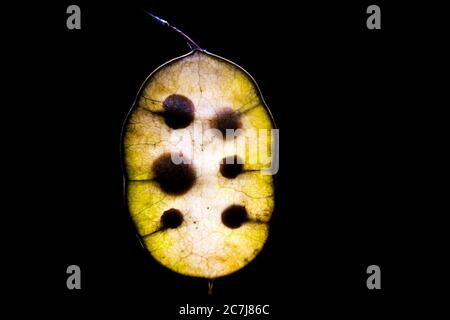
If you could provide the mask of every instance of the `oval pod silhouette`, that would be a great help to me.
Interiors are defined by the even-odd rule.
[[[274,122],[256,83],[250,75],[236,64],[200,49],[196,48],[188,54],[174,59],[161,66],[148,77],[141,88],[124,124],[122,142],[125,176],[126,201],[131,216],[144,246],[157,261],[169,269],[184,275],[212,279],[228,275],[242,268],[255,258],[262,249],[268,237],[269,225],[274,206],[274,184],[272,175],[262,172],[272,165],[271,131],[274,127]]]

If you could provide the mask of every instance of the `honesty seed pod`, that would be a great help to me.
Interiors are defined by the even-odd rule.
[[[232,62],[201,49],[183,33],[163,20],[150,14],[161,23],[170,27],[183,36],[191,47],[192,51],[161,66],[148,77],[141,88],[125,122],[122,136],[126,194],[128,208],[143,244],[155,259],[168,268],[183,275],[212,279],[230,274],[246,266],[261,250],[268,236],[269,224],[274,206],[274,183],[270,168],[274,168],[274,124],[269,111],[253,78],[244,70]]]

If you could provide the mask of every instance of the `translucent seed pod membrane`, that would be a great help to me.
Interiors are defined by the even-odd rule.
[[[271,116],[252,77],[236,64],[202,50],[195,49],[188,54],[170,61],[157,69],[145,81],[125,122],[123,134],[123,148],[126,194],[128,208],[143,244],[153,257],[164,266],[183,275],[212,279],[228,275],[246,266],[262,249],[268,237],[269,225],[274,206],[274,187],[272,175],[262,174],[263,169],[271,166],[271,130],[274,126]],[[261,158],[261,151],[267,154],[269,161]],[[226,133],[232,133],[231,139]]]

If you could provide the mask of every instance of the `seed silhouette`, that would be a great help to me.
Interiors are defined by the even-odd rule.
[[[235,229],[240,227],[244,222],[248,220],[247,213],[247,212],[244,206],[237,205],[233,205],[224,210],[221,216],[223,224],[227,226],[228,228]]]
[[[160,185],[162,190],[170,194],[182,194],[188,191],[193,185],[196,179],[196,175],[194,169],[192,165],[183,163],[177,164],[174,163],[170,154],[165,154],[160,157],[156,159],[153,165],[153,170],[155,174],[155,179]]]
[[[163,228],[167,229],[169,228],[174,229],[178,227],[182,224],[183,220],[183,216],[180,210],[172,208],[173,209],[166,210],[161,217],[161,222],[163,226]]]
[[[192,101],[183,95],[174,94],[169,96],[164,100],[163,105],[164,110],[163,114],[164,116],[165,122],[170,128],[177,129],[184,128],[191,124],[194,118],[194,113],[195,109]]]
[[[243,168],[242,159],[235,155],[236,156],[232,156],[226,157],[222,159],[222,163],[220,165],[220,171],[222,175],[223,176],[227,178],[233,179],[237,177],[241,172],[242,174]]]

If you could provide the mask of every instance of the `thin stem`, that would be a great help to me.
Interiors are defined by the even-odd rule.
[[[191,49],[192,50],[196,50],[205,51],[201,48],[200,48],[198,44],[193,41],[193,40],[180,30],[165,20],[149,12],[145,11],[145,13],[154,19],[162,25],[166,26],[170,28],[182,36],[185,40]]]
[[[213,289],[214,279],[209,279],[208,282],[208,295],[212,295]]]

